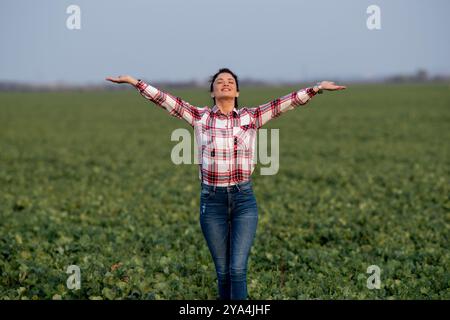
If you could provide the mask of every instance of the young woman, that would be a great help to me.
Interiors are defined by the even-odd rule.
[[[346,88],[327,81],[289,94],[254,108],[238,107],[239,86],[238,78],[231,70],[224,68],[212,76],[210,90],[214,105],[210,107],[195,107],[181,99],[164,92],[130,76],[110,77],[106,79],[116,83],[127,83],[133,85],[143,97],[168,111],[173,116],[184,119],[193,127],[198,147],[199,163],[199,178],[201,182],[200,211],[200,225],[215,265],[218,283],[219,299],[228,300],[247,299],[247,264],[250,251],[255,236],[258,219],[258,210],[251,179],[255,164],[253,160],[257,130],[266,123],[287,111],[306,104],[314,96],[324,90],[340,90]]]

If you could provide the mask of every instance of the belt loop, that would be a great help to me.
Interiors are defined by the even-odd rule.
[[[238,184],[237,182],[236,186],[238,190],[239,193],[240,191],[239,182]]]

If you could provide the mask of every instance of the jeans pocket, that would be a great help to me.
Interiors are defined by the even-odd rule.
[[[245,195],[251,195],[253,194],[253,190],[251,186],[244,186],[246,187],[241,187],[240,190],[241,193]]]
[[[213,195],[213,191],[212,191],[208,189],[202,188],[201,191],[201,198],[204,200],[208,200]]]

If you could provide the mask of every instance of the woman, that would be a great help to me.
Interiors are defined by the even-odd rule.
[[[257,204],[253,191],[252,182],[250,178],[255,166],[253,158],[257,130],[270,120],[300,105],[305,105],[314,96],[324,90],[340,90],[346,88],[325,80],[318,85],[294,92],[273,101],[254,108],[238,107],[239,86],[238,77],[230,70],[225,68],[219,70],[211,79],[210,90],[214,106],[201,108],[193,106],[181,99],[159,90],[142,81],[129,76],[110,77],[106,79],[116,83],[127,83],[133,85],[143,97],[165,109],[173,116],[184,119],[193,127],[199,150],[199,176],[201,183],[200,210],[200,225],[214,262],[218,281],[219,300],[247,299],[247,264],[250,251],[256,231],[258,216]]]

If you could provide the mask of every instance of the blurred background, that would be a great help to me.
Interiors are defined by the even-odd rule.
[[[202,84],[220,67],[230,67],[243,80],[274,83],[293,82],[314,82],[325,79],[348,81],[419,80],[448,79],[450,72],[450,44],[448,40],[450,3],[445,0],[435,0],[431,2],[399,0],[360,1],[352,0],[339,2],[328,0],[318,2],[285,0],[209,1],[205,0],[131,1],[57,1],[45,0],[36,2],[19,0],[1,2],[0,39],[2,46],[0,64],[0,89],[11,89],[20,84],[63,86],[77,85],[90,87],[104,84],[103,78],[108,75],[129,74],[155,82]],[[366,9],[375,4],[379,9],[379,29],[369,29],[368,22],[374,24],[372,11]],[[66,11],[72,4],[79,7],[79,28],[70,29],[66,23],[74,25],[72,10]]]

